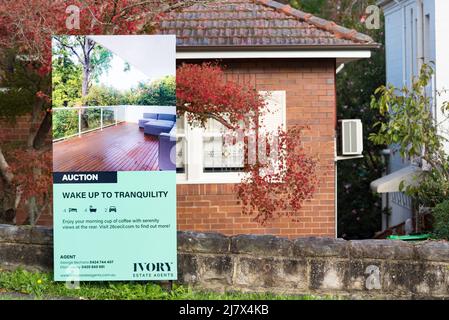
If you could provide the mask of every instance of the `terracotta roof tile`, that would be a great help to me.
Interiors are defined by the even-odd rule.
[[[179,11],[175,11],[162,18],[159,29],[160,34],[177,34],[178,47],[215,46],[333,46],[374,46],[378,45],[370,37],[353,30],[342,27],[332,22],[292,8],[288,5],[269,0],[223,0],[195,4]]]

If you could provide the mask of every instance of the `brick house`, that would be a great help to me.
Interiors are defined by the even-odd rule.
[[[274,1],[262,0],[226,0],[194,5],[170,14],[162,19],[159,34],[177,34],[177,62],[197,63],[204,61],[217,60],[225,66],[228,79],[242,82],[250,81],[259,92],[271,92],[269,106],[273,113],[266,122],[286,127],[294,125],[308,125],[311,129],[305,132],[304,142],[307,150],[319,158],[319,187],[312,201],[307,202],[295,219],[284,217],[262,226],[252,221],[251,217],[243,215],[234,190],[235,183],[239,181],[238,169],[243,158],[237,150],[230,150],[233,159],[224,161],[220,156],[223,152],[217,126],[212,124],[205,130],[200,131],[178,125],[177,163],[178,171],[178,226],[179,230],[214,231],[230,235],[246,233],[253,234],[271,234],[289,237],[312,236],[336,236],[336,72],[344,63],[370,57],[372,50],[379,47],[370,37]]]
[[[219,159],[221,140],[216,124],[211,123],[207,130],[199,131],[178,124],[177,162],[178,172],[178,230],[213,231],[230,235],[247,233],[252,234],[272,234],[286,237],[319,236],[336,237],[336,125],[336,73],[345,63],[371,57],[371,51],[379,47],[370,37],[274,1],[262,0],[222,0],[193,6],[172,13],[162,18],[159,34],[177,34],[177,62],[199,63],[203,61],[218,61],[226,67],[227,78],[241,82],[250,81],[259,92],[271,92],[269,105],[273,112],[268,122],[274,126],[308,125],[310,129],[304,133],[305,148],[319,159],[319,187],[312,201],[307,202],[295,219],[284,217],[268,223],[264,226],[255,223],[250,216],[243,215],[234,188],[239,179],[239,170],[243,156],[239,157],[239,150],[231,150],[232,159]],[[16,124],[0,120],[0,141],[26,141],[29,131],[30,116],[18,117]],[[47,225],[52,225],[52,217],[44,214],[37,223]],[[23,221],[24,213],[18,213],[18,222]]]

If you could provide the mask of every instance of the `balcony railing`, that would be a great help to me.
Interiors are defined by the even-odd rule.
[[[80,136],[86,133],[98,130],[102,130],[105,128],[116,125],[121,122],[125,121],[125,110],[126,106],[88,106],[84,107],[75,107],[53,108],[53,142],[71,138],[76,136]]]

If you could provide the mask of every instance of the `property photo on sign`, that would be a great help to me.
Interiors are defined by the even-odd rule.
[[[159,59],[155,58],[153,65],[143,57],[144,51],[131,51],[133,42],[141,47],[141,37],[118,38],[103,36],[54,36],[53,41],[53,109],[53,171],[58,172],[99,171],[142,171],[175,170],[175,164],[170,153],[175,143],[176,127],[176,115],[175,76],[168,63],[160,60],[171,58],[160,53]]]

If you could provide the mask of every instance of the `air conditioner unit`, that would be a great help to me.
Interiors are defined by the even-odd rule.
[[[342,156],[355,156],[362,155],[363,151],[363,127],[362,123],[360,119],[352,119],[350,120],[340,120],[339,137],[339,151]]]

